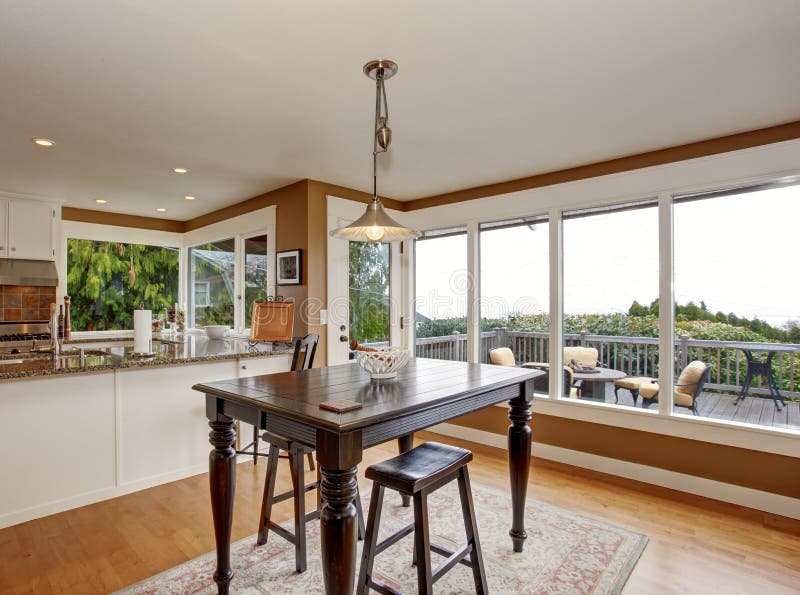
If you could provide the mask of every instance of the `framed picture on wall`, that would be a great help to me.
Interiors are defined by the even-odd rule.
[[[276,285],[302,285],[302,249],[294,249],[296,250],[276,251]]]

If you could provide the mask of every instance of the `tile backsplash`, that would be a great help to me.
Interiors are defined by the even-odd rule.
[[[50,304],[56,301],[56,287],[8,285],[0,285],[0,321],[20,321],[49,320]]]

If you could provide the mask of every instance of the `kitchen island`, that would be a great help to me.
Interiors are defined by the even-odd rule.
[[[154,357],[140,358],[132,355],[132,338],[113,340],[90,338],[65,343],[58,358],[42,352],[0,355],[0,418],[6,422],[0,437],[0,447],[5,454],[0,464],[3,487],[0,491],[0,528],[207,471],[207,422],[204,404],[190,388],[195,383],[287,371],[290,367],[292,348],[285,344],[260,344],[252,347],[243,339],[208,340],[204,335],[189,334],[154,342]],[[248,427],[242,427],[243,435],[248,435]]]

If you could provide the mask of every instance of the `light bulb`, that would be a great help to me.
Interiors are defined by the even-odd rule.
[[[382,226],[373,225],[373,226],[367,228],[365,233],[369,240],[374,241],[379,241],[383,238],[385,231]]]

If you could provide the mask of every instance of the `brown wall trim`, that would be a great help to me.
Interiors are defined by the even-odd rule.
[[[402,203],[402,210],[409,211],[483,198],[627,171],[682,161],[800,138],[800,120],[780,125],[770,127],[643,153],[498,183],[465,189],[453,192],[416,199]]]
[[[69,207],[62,207],[61,214],[62,220],[82,222],[161,231],[181,233],[184,231],[184,222],[175,220],[107,212]]]
[[[309,180],[309,184],[315,187],[318,192],[346,199],[364,203],[369,203],[372,199],[372,194],[340,186],[314,180]],[[404,206],[408,203],[381,196],[380,199],[386,208],[394,209],[400,211],[406,210]]]
[[[259,209],[278,204],[279,202],[288,198],[295,198],[300,191],[305,196],[308,180],[302,180],[249,199],[191,219],[186,221],[184,231],[189,231],[254,211]]]
[[[553,416],[534,414],[531,424],[534,442],[631,462],[795,498],[800,498],[800,477],[797,458],[730,446]],[[450,422],[457,425],[504,435],[509,423],[506,408],[492,407]]]

